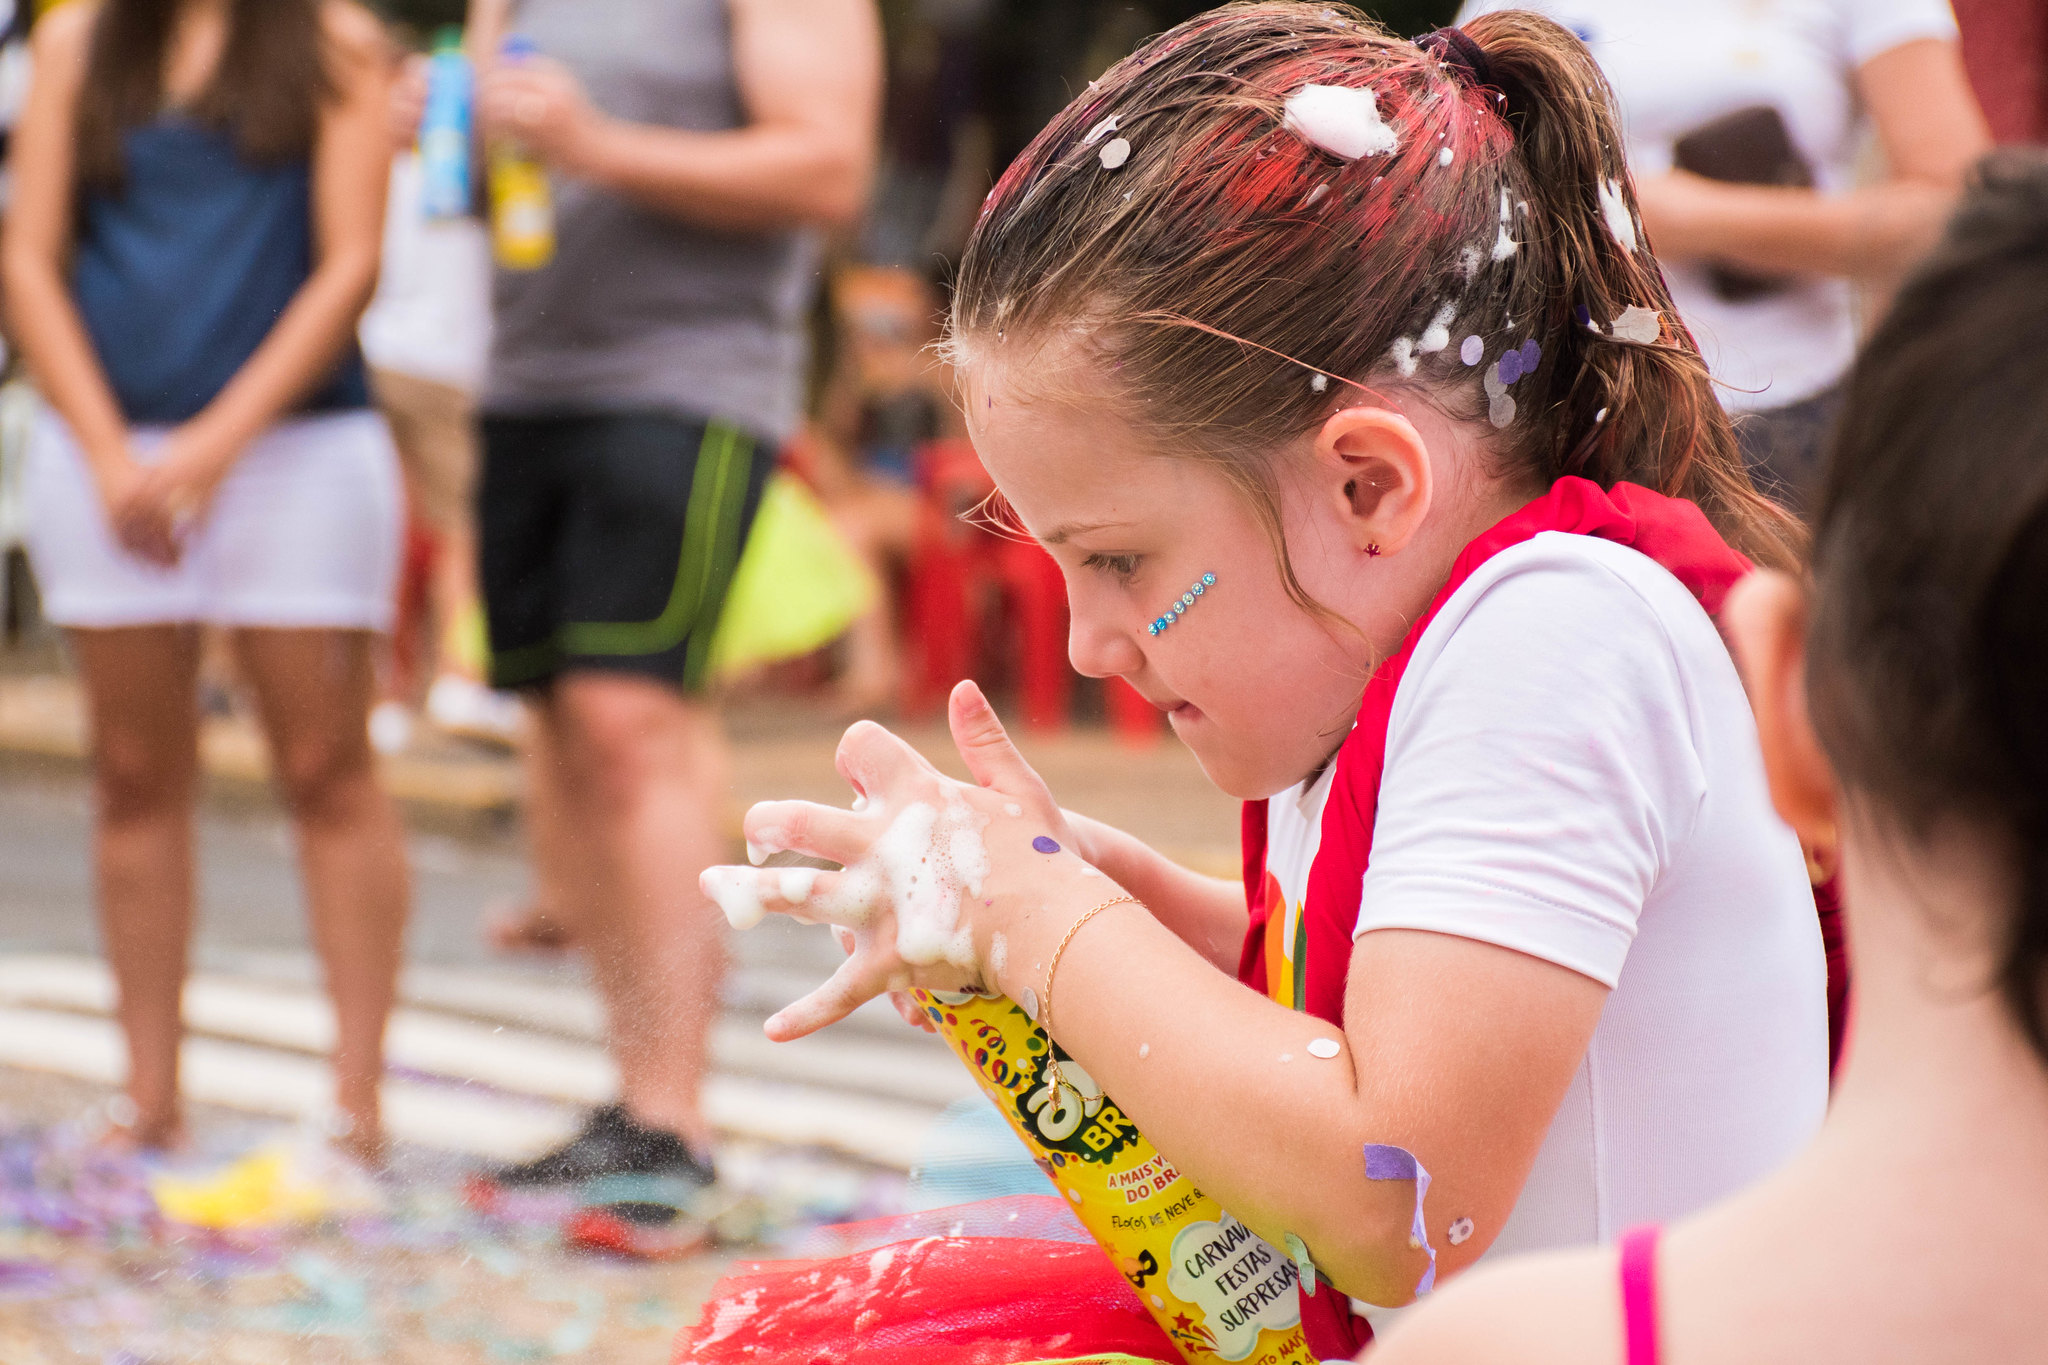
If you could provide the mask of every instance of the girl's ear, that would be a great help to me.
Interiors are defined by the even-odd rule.
[[[1792,576],[1761,569],[1734,586],[1723,607],[1720,620],[1733,649],[1755,717],[1771,795],[1776,808],[1809,849],[1834,851],[1837,803],[1835,778],[1809,718],[1806,687],[1807,600],[1804,588]]]
[[[1370,556],[1395,553],[1407,545],[1429,512],[1433,494],[1433,472],[1427,449],[1419,433],[1404,415],[1386,408],[1361,406],[1342,409],[1328,417],[1316,436],[1318,494],[1337,514],[1355,551]]]

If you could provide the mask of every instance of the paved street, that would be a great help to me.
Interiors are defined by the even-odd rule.
[[[385,1113],[400,1150],[372,1221],[323,1219],[295,1230],[195,1235],[133,1219],[151,1204],[133,1164],[106,1168],[84,1135],[122,1071],[110,982],[97,957],[89,868],[90,808],[76,691],[59,670],[0,666],[0,1360],[9,1365],[179,1361],[318,1362],[367,1359],[437,1365],[555,1359],[658,1365],[731,1257],[796,1246],[805,1226],[1031,1188],[1037,1174],[945,1048],[876,1003],[825,1035],[779,1047],[761,1038],[760,1020],[826,976],[839,956],[826,931],[776,919],[738,936],[705,1101],[722,1139],[717,1241],[669,1265],[625,1265],[564,1248],[560,1201],[479,1212],[463,1203],[462,1180],[477,1165],[530,1154],[557,1140],[612,1089],[598,1004],[576,959],[504,958],[482,945],[477,926],[490,907],[515,901],[527,885],[516,828],[517,766],[493,751],[442,740],[385,769],[408,814],[415,897],[399,1011],[392,1020]],[[200,826],[201,910],[188,993],[184,1073],[199,1149],[185,1164],[203,1170],[300,1141],[325,1107],[331,1022],[308,946],[287,825],[263,788],[263,754],[244,721],[209,722]],[[1197,867],[1233,872],[1236,813],[1172,739],[1135,750],[1086,728],[1022,742],[1065,803],[1120,823]],[[845,800],[830,761],[839,723],[784,701],[735,706],[736,782],[728,818],[766,796]],[[926,754],[957,772],[942,730],[927,722],[903,730]]]

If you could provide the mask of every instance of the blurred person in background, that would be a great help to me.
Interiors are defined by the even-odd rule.
[[[587,954],[605,1004],[620,1093],[562,1148],[498,1174],[508,1184],[566,1182],[625,1172],[710,1181],[711,1132],[699,1100],[724,963],[722,923],[697,889],[697,873],[723,853],[727,757],[719,720],[701,694],[711,633],[777,449],[798,427],[805,365],[804,323],[817,272],[817,230],[850,228],[864,210],[880,99],[880,34],[872,0],[472,0],[471,51],[490,54],[515,32],[536,54],[485,62],[479,74],[479,126],[492,155],[512,144],[547,166],[555,218],[551,260],[496,272],[494,336],[485,386],[479,528],[493,686],[523,689],[536,707],[539,741],[528,773],[556,831],[569,933]]]
[[[390,176],[379,285],[359,330],[375,400],[389,422],[404,470],[412,522],[427,535],[424,640],[402,642],[394,653],[433,670],[424,698],[429,717],[444,729],[509,743],[517,736],[518,703],[483,687],[485,636],[477,582],[473,500],[477,468],[476,403],[483,381],[490,336],[490,245],[484,226],[473,216],[429,217],[423,204],[421,159],[415,146],[426,97],[425,58],[408,52],[393,86],[392,134],[396,147]],[[388,747],[403,748],[416,691],[403,677],[392,679],[397,698],[380,705],[379,718],[390,717]]]
[[[1506,8],[1535,9],[1572,28],[1588,44],[1616,91],[1646,231],[1681,312],[1707,356],[1757,482],[1796,510],[1804,509],[1856,343],[1855,285],[1882,296],[1937,238],[1968,168],[1990,147],[1989,137],[1959,57],[1955,18],[1943,0],[1467,0],[1460,17]],[[1855,165],[1866,114],[1885,164],[1882,178],[1858,185]]]
[[[82,0],[49,13],[34,29],[31,93],[12,142],[14,188],[0,257],[12,326],[49,408],[30,448],[26,478],[30,551],[50,619],[68,628],[90,710],[96,807],[96,868],[102,925],[129,1053],[128,1104],[115,1120],[139,1146],[174,1145],[183,1133],[177,1082],[181,994],[193,913],[193,812],[198,752],[196,686],[201,625],[224,627],[255,701],[296,835],[315,939],[339,1022],[333,1059],[342,1145],[365,1159],[382,1152],[378,1089],[408,896],[400,823],[376,780],[365,728],[373,687],[373,636],[389,624],[401,511],[399,476],[388,432],[370,404],[353,332],[376,279],[389,148],[386,41],[375,17],[343,0]]]

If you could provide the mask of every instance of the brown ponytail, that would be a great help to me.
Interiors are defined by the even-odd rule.
[[[1566,344],[1554,420],[1526,430],[1519,458],[1550,476],[1582,475],[1606,487],[1625,480],[1695,501],[1734,547],[1760,563],[1789,568],[1803,551],[1803,535],[1793,517],[1755,490],[1697,345],[1681,321],[1642,230],[1606,78],[1582,43],[1555,23],[1528,11],[1502,10],[1479,16],[1464,28],[1510,94],[1508,116],[1531,210],[1530,261],[1517,263],[1537,280],[1568,282],[1573,303],[1548,305]],[[1624,344],[1574,321],[1581,306],[1591,323],[1610,323],[1632,305],[1657,310],[1665,329],[1659,344]],[[1608,222],[1600,191],[1609,183],[1619,191],[1637,245],[1628,250]]]
[[[1641,235],[1607,86],[1584,46],[1559,25],[1527,13],[1493,13],[1467,26],[1499,90],[1384,30],[1352,9],[1289,0],[1231,4],[1162,33],[1109,71],[1040,133],[992,192],[961,264],[948,340],[956,361],[969,365],[992,349],[1068,340],[1175,419],[1159,444],[1215,465],[1247,491],[1278,538],[1272,451],[1327,416],[1327,380],[1414,390],[1462,419],[1493,424],[1497,473],[1542,488],[1571,473],[1608,486],[1625,479],[1696,501],[1731,544],[1760,563],[1789,567],[1799,554],[1797,523],[1753,489],[1697,348],[1676,317],[1666,287]],[[1308,84],[1369,88],[1398,146],[1350,160],[1325,152],[1283,123],[1287,99]],[[1110,135],[1129,145],[1126,160],[1101,156]],[[1627,340],[1653,318],[1662,320],[1654,339]]]

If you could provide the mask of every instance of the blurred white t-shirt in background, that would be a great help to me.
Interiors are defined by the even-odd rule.
[[[409,152],[394,158],[387,201],[382,267],[377,291],[359,326],[359,339],[367,361],[373,367],[452,386],[474,396],[482,387],[491,338],[491,247],[484,225],[477,219],[428,220],[421,211],[421,175],[418,155]]]
[[[1544,13],[1579,34],[1613,84],[1625,126],[1628,159],[1639,179],[1671,170],[1676,141],[1716,118],[1764,104],[1778,109],[1820,192],[1839,193],[1852,187],[1861,113],[1855,82],[1857,70],[1874,56],[1917,39],[1955,39],[1958,31],[1948,0],[1465,0],[1459,22],[1493,10],[1516,8]],[[1851,286],[1845,279],[1810,278],[1761,297],[1733,302],[1718,295],[1705,268],[1695,263],[1664,261],[1664,271],[1681,314],[1700,342],[1730,411],[1777,409],[1822,394],[1844,375],[1856,349]]]

